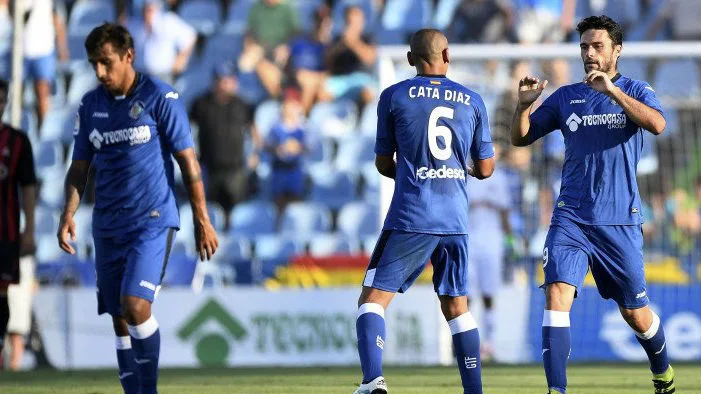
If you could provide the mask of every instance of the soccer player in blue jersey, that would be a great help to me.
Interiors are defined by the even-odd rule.
[[[633,80],[618,73],[617,65],[622,49],[622,30],[616,22],[605,16],[594,16],[583,19],[576,27],[580,35],[581,56],[586,74],[583,82],[561,87],[548,97],[538,109],[531,114],[532,106],[548,82],[531,76],[521,79],[518,90],[518,104],[512,121],[511,138],[515,146],[526,146],[558,128],[563,132],[566,148],[561,187],[543,253],[546,302],[542,326],[542,356],[550,393],[566,393],[566,366],[570,351],[569,310],[590,268],[601,297],[615,300],[625,321],[630,325],[649,358],[656,393],[674,393],[673,371],[668,361],[664,332],[660,319],[648,306],[643,261],[642,208],[636,180],[636,169],[641,153],[645,130],[657,135],[663,132],[666,124],[662,109],[653,89],[647,82]]]
[[[84,190],[90,165],[95,168],[95,207],[93,213],[93,231],[95,248],[99,314],[108,313],[112,316],[115,334],[120,381],[126,394],[148,394],[157,392],[158,363],[160,348],[159,326],[151,311],[151,305],[159,289],[179,219],[173,188],[174,182],[171,155],[175,157],[182,172],[192,206],[196,246],[202,260],[209,259],[218,248],[218,239],[208,216],[200,169],[194,150],[187,115],[177,92],[165,83],[137,72],[133,69],[134,55],[134,42],[128,31],[120,25],[107,23],[92,30],[84,42],[88,58],[101,85],[84,96],[77,112],[73,158],[65,180],[65,203],[58,231],[59,246],[68,253],[76,253],[69,242],[76,239],[76,225],[73,219]]]
[[[379,101],[375,164],[380,174],[395,180],[394,194],[381,235],[374,249],[363,283],[356,325],[363,381],[354,394],[386,394],[388,389],[381,368],[383,347],[386,339],[384,313],[396,292],[405,292],[421,273],[429,258],[434,268],[433,280],[443,313],[451,329],[459,369],[465,394],[482,394],[479,334],[475,321],[468,310],[467,299],[468,240],[467,236],[468,202],[467,177],[488,178],[494,170],[494,155],[486,109],[480,95],[445,77],[449,64],[448,41],[439,30],[423,28],[412,36],[407,56],[409,64],[417,69],[417,76],[384,89]],[[471,158],[474,166],[468,166]]]

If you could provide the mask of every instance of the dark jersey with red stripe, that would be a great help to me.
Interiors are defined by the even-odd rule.
[[[31,143],[25,134],[6,125],[0,124],[0,242],[7,242],[12,243],[19,242],[19,229],[20,215],[19,192],[21,187],[36,183],[35,171]]]

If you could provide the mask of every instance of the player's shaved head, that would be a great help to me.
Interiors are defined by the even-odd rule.
[[[437,62],[442,62],[443,51],[448,48],[448,41],[445,35],[440,31],[436,29],[422,29],[413,34],[410,41],[410,49],[413,60],[416,63],[423,61],[430,64],[433,64]]]

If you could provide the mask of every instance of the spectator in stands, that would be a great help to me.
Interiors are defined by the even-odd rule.
[[[517,30],[519,40],[523,43],[554,42],[562,42],[573,29],[576,4],[576,0],[564,0],[560,1],[544,0],[527,0],[520,2],[522,7],[518,10],[520,19]]]
[[[514,24],[515,17],[512,5],[510,0],[463,0],[456,10],[449,28],[448,37],[452,42],[461,43],[493,43],[507,41],[515,41]]]
[[[374,99],[376,82],[372,77],[370,68],[376,63],[377,53],[371,36],[364,33],[365,23],[365,17],[361,8],[356,6],[349,6],[345,11],[345,21],[346,25],[342,34],[333,42],[326,55],[330,75],[325,81],[319,97],[323,102],[343,97],[360,98],[364,105]]]
[[[306,114],[309,112],[317,96],[326,75],[326,65],[324,59],[324,55],[331,40],[332,20],[329,6],[321,5],[314,14],[314,30],[309,34],[301,35],[289,41],[290,55],[288,63],[288,71],[291,79],[295,80],[301,91],[301,102]]]
[[[252,109],[237,96],[238,82],[233,65],[226,63],[218,66],[215,70],[215,78],[211,91],[203,95],[195,100],[190,111],[190,119],[199,126],[198,141],[200,160],[206,170],[206,195],[221,205],[225,212],[228,221],[228,214],[234,205],[248,198],[251,191],[249,187],[252,173],[258,162],[258,155],[254,152],[246,157],[245,146],[248,139],[252,140],[255,147],[260,147],[259,137],[252,123]]]
[[[33,80],[37,107],[38,129],[41,129],[41,125],[50,105],[51,88],[56,74],[56,48],[60,59],[63,63],[69,60],[69,55],[66,37],[66,29],[63,16],[58,13],[53,0],[35,0],[30,2],[25,1],[24,53],[25,63],[25,73],[24,78]]]
[[[301,199],[305,191],[306,179],[303,160],[306,152],[306,133],[303,123],[304,117],[298,90],[288,89],[285,94],[281,110],[281,121],[270,129],[265,148],[273,154],[273,158],[271,179],[273,180],[272,191],[279,213],[283,212],[288,203]]]
[[[163,5],[161,0],[144,0],[141,17],[131,18],[127,24],[128,29],[133,34],[135,45],[135,68],[139,71],[152,75],[169,83],[173,82],[176,77],[184,71],[188,63],[197,39],[197,32],[176,14],[162,9]]]
[[[34,233],[36,194],[36,178],[31,144],[26,134],[7,125],[0,123],[0,180],[0,188],[3,192],[3,209],[7,209],[0,219],[0,356],[2,353],[4,340],[10,317],[9,302],[28,304],[20,298],[27,295],[21,292],[13,294],[13,300],[8,300],[8,285],[20,283],[20,257],[33,255],[36,250]],[[2,117],[7,101],[9,87],[7,81],[0,79],[0,120]],[[24,212],[25,222],[24,232],[20,233],[20,208]]]
[[[298,29],[298,22],[296,12],[288,2],[280,0],[260,0],[251,7],[248,17],[248,29],[256,41],[262,45],[268,55],[275,52],[275,58],[280,56],[277,52],[285,51],[286,43],[291,36],[295,34]]]
[[[282,88],[283,73],[282,70],[286,61],[286,57],[283,59],[278,59],[283,63],[279,64],[266,58],[264,48],[255,39],[252,34],[248,33],[244,35],[242,52],[238,60],[238,69],[242,87],[245,94],[246,101],[252,104],[257,104],[269,97],[276,98],[280,95]]]

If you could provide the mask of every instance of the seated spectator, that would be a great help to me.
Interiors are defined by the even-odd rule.
[[[324,55],[331,40],[332,20],[329,7],[322,4],[314,14],[314,28],[312,32],[292,39],[289,43],[290,55],[288,62],[288,69],[291,79],[295,80],[301,91],[301,102],[305,112],[309,112],[316,98],[327,71],[324,61]]]
[[[697,0],[670,0],[665,4],[664,8],[655,21],[648,35],[648,39],[654,39],[657,32],[662,26],[666,26],[673,40],[701,40],[701,23],[698,22],[701,17],[701,3]]]
[[[305,191],[306,179],[303,160],[306,152],[306,133],[303,123],[303,112],[299,97],[299,91],[288,89],[282,104],[280,122],[271,128],[266,143],[266,147],[273,155],[271,180],[273,180],[272,191],[274,200],[281,214],[288,203],[301,199]]]
[[[456,10],[449,28],[448,37],[452,42],[461,43],[493,43],[507,41],[514,41],[514,34],[513,29],[515,17],[510,0],[463,0]]]
[[[252,108],[243,102],[237,95],[238,83],[233,64],[222,64],[215,69],[215,79],[210,91],[195,100],[190,111],[190,118],[199,126],[198,141],[200,160],[206,172],[206,185],[207,197],[219,203],[225,211],[227,220],[229,211],[238,203],[248,198],[251,193],[250,188],[258,158],[254,151],[246,158],[245,146],[248,138],[252,140],[254,146],[260,146],[259,138],[255,128],[252,124]]]
[[[517,29],[518,33],[518,37],[521,43],[558,42],[562,42],[573,29],[575,16],[576,0],[564,0],[560,1],[544,0],[527,0],[520,2],[522,7],[518,10],[520,18],[520,21]]]
[[[371,74],[370,69],[376,62],[377,52],[370,36],[364,33],[365,19],[362,9],[356,6],[349,6],[345,12],[345,19],[346,25],[342,34],[333,43],[329,49],[326,56],[330,75],[326,80],[318,98],[323,101],[328,101],[343,97],[360,98],[363,104],[370,102],[375,96],[374,87],[376,83]]]
[[[162,9],[163,5],[161,0],[145,0],[141,17],[131,18],[126,25],[134,38],[135,54],[135,68],[139,71],[155,76],[168,83],[172,83],[176,77],[184,71],[188,63],[197,39],[197,32],[176,14]]]
[[[242,92],[246,101],[251,104],[257,104],[269,97],[276,98],[281,94],[283,74],[281,66],[265,57],[265,49],[257,42],[253,36],[249,33],[244,36],[242,52],[238,60],[239,75],[242,87]]]
[[[260,0],[251,7],[248,17],[248,30],[259,44],[260,43],[268,54],[279,51],[285,45],[289,38],[295,34],[298,29],[298,24],[297,15],[295,11],[289,3],[279,0]]]

